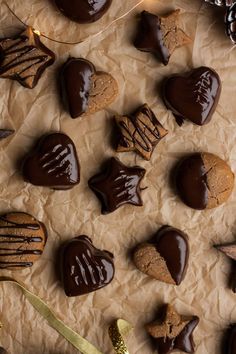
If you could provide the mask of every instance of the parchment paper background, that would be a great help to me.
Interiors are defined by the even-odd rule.
[[[0,128],[15,128],[16,135],[0,143],[0,212],[13,211],[29,212],[46,224],[49,236],[43,256],[32,268],[19,272],[1,271],[1,275],[13,276],[46,301],[62,320],[85,337],[106,354],[113,353],[107,331],[110,321],[120,317],[130,321],[135,327],[134,333],[128,340],[130,354],[153,354],[150,340],[143,328],[144,324],[155,318],[156,309],[164,302],[172,302],[181,314],[196,314],[202,319],[195,333],[196,354],[220,354],[220,344],[223,332],[230,323],[236,320],[235,296],[227,286],[230,262],[211,247],[215,243],[234,241],[236,233],[236,190],[226,204],[214,210],[201,212],[191,210],[180,202],[169,186],[169,172],[180,156],[193,151],[208,151],[216,154],[228,161],[236,173],[236,116],[235,86],[236,82],[236,50],[225,36],[221,10],[205,4],[200,0],[153,1],[145,0],[141,7],[117,23],[100,36],[73,47],[43,41],[59,55],[57,63],[46,71],[37,87],[32,91],[22,88],[18,83],[0,79]],[[157,91],[157,87],[166,76],[176,72],[182,72],[201,65],[208,65],[217,70],[223,82],[222,95],[212,122],[202,128],[187,123],[181,128],[177,126],[171,113],[167,111]],[[88,58],[100,69],[110,72],[118,80],[120,92],[118,99],[107,110],[84,119],[72,120],[61,106],[56,83],[58,68],[69,55]],[[78,352],[61,337],[36,313],[18,290],[10,285],[1,285],[0,319],[4,325],[0,338],[1,344],[12,354],[73,354]],[[115,254],[116,275],[111,285],[93,294],[75,298],[66,298],[55,270],[58,248],[64,241],[81,234],[86,234],[91,237],[97,247],[109,250]],[[40,135],[53,131],[61,131],[67,133],[75,143],[81,163],[81,183],[71,191],[56,191],[31,185],[24,182],[19,169],[19,162]],[[151,279],[136,270],[129,257],[129,251],[138,243],[148,239],[164,223],[180,228],[189,235],[191,253],[187,275],[182,285],[176,288]],[[137,164],[146,168],[147,172],[143,185],[149,187],[142,193],[144,207],[138,208],[127,206],[107,216],[101,216],[99,202],[87,185],[88,179],[99,170],[100,164],[109,156],[117,156],[128,165]],[[131,43],[136,27],[136,15],[142,8],[161,14],[175,8],[182,9],[181,22],[183,27],[193,40],[192,45],[177,50],[167,67],[162,66],[150,54],[138,52]],[[117,155],[112,147],[112,114],[129,112],[145,102],[150,105],[170,134],[156,148],[150,163],[132,153]],[[19,15],[48,35],[67,40],[75,40],[74,24],[66,26],[63,16],[56,20],[56,10],[46,0],[38,1],[11,0],[9,3]],[[0,9],[2,35],[17,31],[19,24],[10,14],[2,3]],[[102,21],[103,26],[135,4],[135,0],[113,1],[112,9]],[[78,36],[89,33],[90,29],[77,26]],[[99,31],[102,27],[99,22],[91,26],[91,33]],[[29,17],[24,9],[30,10]]]

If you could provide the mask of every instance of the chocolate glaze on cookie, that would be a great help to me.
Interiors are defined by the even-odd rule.
[[[172,352],[173,351],[179,350],[183,351],[187,353],[193,353],[194,351],[194,344],[193,337],[192,335],[193,331],[199,322],[199,318],[197,316],[193,316],[192,320],[186,325],[179,335],[174,338],[159,338],[154,340],[157,345],[158,351],[158,353],[163,354],[168,354]]]
[[[160,17],[144,10],[141,14],[141,18],[138,30],[138,32],[134,41],[134,46],[138,49],[145,52],[152,52],[156,56],[161,59],[164,64],[167,65],[170,57],[170,53],[164,43],[163,32],[161,28]]]
[[[158,252],[165,261],[168,269],[177,286],[181,283],[186,273],[188,262],[189,257],[189,253],[188,238],[186,234],[180,230],[169,226],[165,226],[160,229],[156,235],[151,241],[155,246]]]
[[[116,158],[110,158],[107,162],[106,167],[102,172],[90,178],[89,182],[89,186],[95,193],[101,202],[102,206],[102,214],[106,214],[110,213],[114,211],[120,207],[125,204],[130,204],[138,206],[142,206],[143,204],[141,197],[141,191],[140,184],[146,172],[145,169],[138,166],[131,167],[127,167]]]
[[[67,296],[78,296],[95,291],[109,284],[113,280],[115,268],[114,270],[113,255],[109,252],[100,250],[94,247],[91,239],[86,236],[79,236],[69,241],[63,250],[62,270],[65,292]]]
[[[7,351],[2,347],[0,347],[0,354],[7,354]]]
[[[236,352],[236,324],[233,324],[229,330],[228,334],[227,343],[227,349],[226,354],[235,354]]]
[[[60,11],[67,17],[76,22],[81,23],[89,23],[94,22],[100,19],[106,12],[109,8],[113,0],[97,0],[93,1],[89,0],[55,0],[55,2]]]
[[[60,133],[54,133],[42,137],[38,142],[35,148],[26,158],[23,164],[23,175],[25,180],[37,186],[47,186],[54,189],[61,189],[63,190],[70,189],[80,182],[80,167],[75,146],[72,140],[67,135]]]
[[[164,81],[163,90],[163,98],[166,105],[173,113],[176,118],[178,124],[182,125],[184,120],[189,120],[198,125],[204,125],[210,121],[218,103],[221,90],[221,82],[218,74],[213,70],[207,67],[202,67],[195,69],[190,72],[183,75],[174,75]]]
[[[177,168],[175,177],[177,190],[182,200],[190,207],[194,209],[202,210],[206,208],[208,201],[208,197],[207,180],[206,171],[203,160],[200,153],[196,153],[182,160],[179,164]]]
[[[95,68],[92,63],[84,59],[80,58],[79,59],[73,58],[69,58],[63,66],[61,70],[60,80],[62,97],[65,104],[68,108],[72,118],[76,118],[86,112],[88,105],[89,93],[91,86],[91,77],[95,72]]]

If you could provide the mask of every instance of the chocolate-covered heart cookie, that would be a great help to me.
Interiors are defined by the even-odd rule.
[[[182,125],[184,120],[188,120],[198,125],[204,125],[210,121],[218,103],[221,91],[221,82],[218,74],[214,70],[207,67],[200,67],[189,72],[183,75],[174,75],[164,81],[163,90],[163,98],[166,105],[173,113],[178,124]]]
[[[67,135],[60,133],[53,133],[41,138],[35,148],[26,158],[23,163],[23,175],[25,180],[37,186],[47,186],[54,189],[59,189],[63,190],[70,189],[80,182],[80,167],[74,143]]]
[[[101,71],[97,71],[93,64],[87,60],[80,58],[69,58],[60,71],[61,94],[66,107],[69,111],[72,118],[76,118],[85,115],[90,115],[103,109],[112,103],[118,94],[118,85],[114,78],[109,74]]]
[[[110,283],[113,279],[115,270],[113,260],[113,255],[107,251],[97,249],[93,244],[89,237],[82,235],[71,240],[63,247],[62,260],[62,276],[66,295],[70,297],[77,296],[92,292],[104,287]]]
[[[150,241],[139,245],[137,247],[134,251],[133,259],[136,266],[140,271],[160,281],[175,285],[179,285],[184,278],[188,265],[189,253],[188,236],[180,230],[169,226],[163,226]]]
[[[94,1],[88,0],[55,0],[56,5],[63,14],[70,19],[79,23],[89,23],[94,22],[100,19],[106,12],[109,8],[113,0],[98,0]]]

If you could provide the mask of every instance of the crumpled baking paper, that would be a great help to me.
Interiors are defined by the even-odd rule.
[[[154,319],[157,309],[164,303],[171,302],[181,314],[200,316],[200,323],[194,333],[197,354],[220,354],[220,346],[223,333],[226,327],[236,320],[236,297],[227,286],[230,267],[228,259],[214,249],[212,244],[229,242],[236,238],[236,194],[235,190],[227,203],[213,210],[205,211],[194,211],[183,204],[171,189],[169,182],[170,171],[180,157],[187,153],[195,151],[206,151],[214,153],[227,161],[236,172],[236,116],[235,86],[236,82],[235,48],[225,35],[222,10],[209,5],[200,0],[183,0],[169,1],[145,0],[140,7],[96,37],[88,37],[89,32],[95,33],[121,13],[134,5],[135,1],[129,0],[122,2],[114,0],[111,10],[102,21],[85,28],[58,17],[49,0],[29,1],[12,0],[8,2],[18,14],[36,28],[54,38],[70,41],[85,32],[86,42],[76,46],[60,45],[48,40],[43,42],[59,56],[57,62],[47,70],[34,90],[28,90],[9,80],[0,80],[0,127],[16,129],[15,135],[0,143],[0,211],[26,211],[45,223],[48,230],[48,241],[43,255],[33,267],[19,272],[1,271],[1,276],[11,276],[22,282],[33,292],[43,298],[61,319],[106,354],[113,353],[108,333],[109,324],[116,318],[126,318],[136,329],[128,341],[129,354],[150,354],[154,352],[150,339],[144,329],[144,324]],[[223,87],[219,104],[212,120],[208,125],[201,127],[186,122],[182,128],[177,126],[171,112],[167,111],[160,96],[158,88],[165,77],[176,72],[183,72],[201,65],[207,65],[217,70],[222,80]],[[11,354],[73,354],[78,352],[51,328],[33,309],[17,289],[8,285],[0,285],[0,320],[5,325],[1,331],[0,342]],[[58,68],[69,56],[84,57],[92,61],[98,69],[110,72],[118,81],[120,93],[118,98],[109,108],[88,118],[72,120],[64,110],[59,97],[57,82]],[[19,167],[23,157],[42,134],[60,130],[69,135],[75,143],[81,164],[81,183],[70,191],[54,191],[47,188],[36,187],[24,182]],[[116,273],[114,281],[107,287],[89,295],[75,298],[65,298],[58,272],[58,249],[63,242],[81,234],[89,235],[97,247],[111,251],[115,254]],[[191,252],[188,271],[185,280],[178,288],[151,279],[138,271],[131,261],[130,250],[139,243],[150,238],[165,223],[181,229],[188,234]],[[101,215],[99,202],[87,184],[88,179],[99,170],[101,162],[112,156],[117,156],[127,165],[140,165],[148,170],[142,187],[149,187],[142,192],[144,207],[126,206],[109,215]],[[192,40],[193,44],[176,50],[167,67],[162,66],[151,54],[139,52],[132,44],[137,22],[137,14],[143,9],[162,14],[176,8],[181,8],[181,25]],[[163,125],[169,130],[169,134],[157,147],[149,163],[133,153],[116,154],[113,148],[113,114],[130,112],[145,102],[149,104]],[[1,5],[1,35],[12,33],[21,28],[19,22],[9,14],[5,6]]]

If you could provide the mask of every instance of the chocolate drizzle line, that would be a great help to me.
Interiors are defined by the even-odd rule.
[[[22,235],[23,230],[30,230],[35,231],[40,229],[40,225],[36,223],[27,223],[23,224],[15,222],[9,220],[3,216],[1,216],[0,221],[7,224],[4,226],[0,226],[0,244],[12,244],[16,243],[18,244],[31,243],[35,243],[42,242],[42,238],[38,236],[26,236]],[[0,246],[0,257],[7,257],[27,255],[41,255],[43,251],[34,249],[32,250],[27,250],[18,248],[12,249],[7,248],[3,246]],[[9,261],[0,261],[0,268],[17,267],[29,267],[33,265],[33,262]],[[4,229],[19,229],[21,233],[20,235],[14,234],[8,234],[4,233]]]
[[[53,52],[52,52],[40,42],[39,35],[34,32],[32,28],[27,27],[23,33],[14,37],[0,39],[0,76],[3,78],[9,78],[17,81],[25,87],[30,88],[34,88],[46,68],[54,62],[55,56]]]
[[[139,145],[141,148],[147,152],[151,152],[153,150],[152,145],[154,141],[160,139],[161,137],[154,120],[154,115],[147,107],[143,107],[138,113],[142,113],[145,117],[144,119],[141,119],[139,114],[132,116],[128,116],[131,127],[124,121],[119,122],[120,127],[125,130],[130,137],[130,141],[135,144]],[[127,137],[123,137],[123,144],[127,147]],[[131,135],[131,128],[135,128],[134,132]],[[147,135],[144,133],[148,131],[150,134]]]

